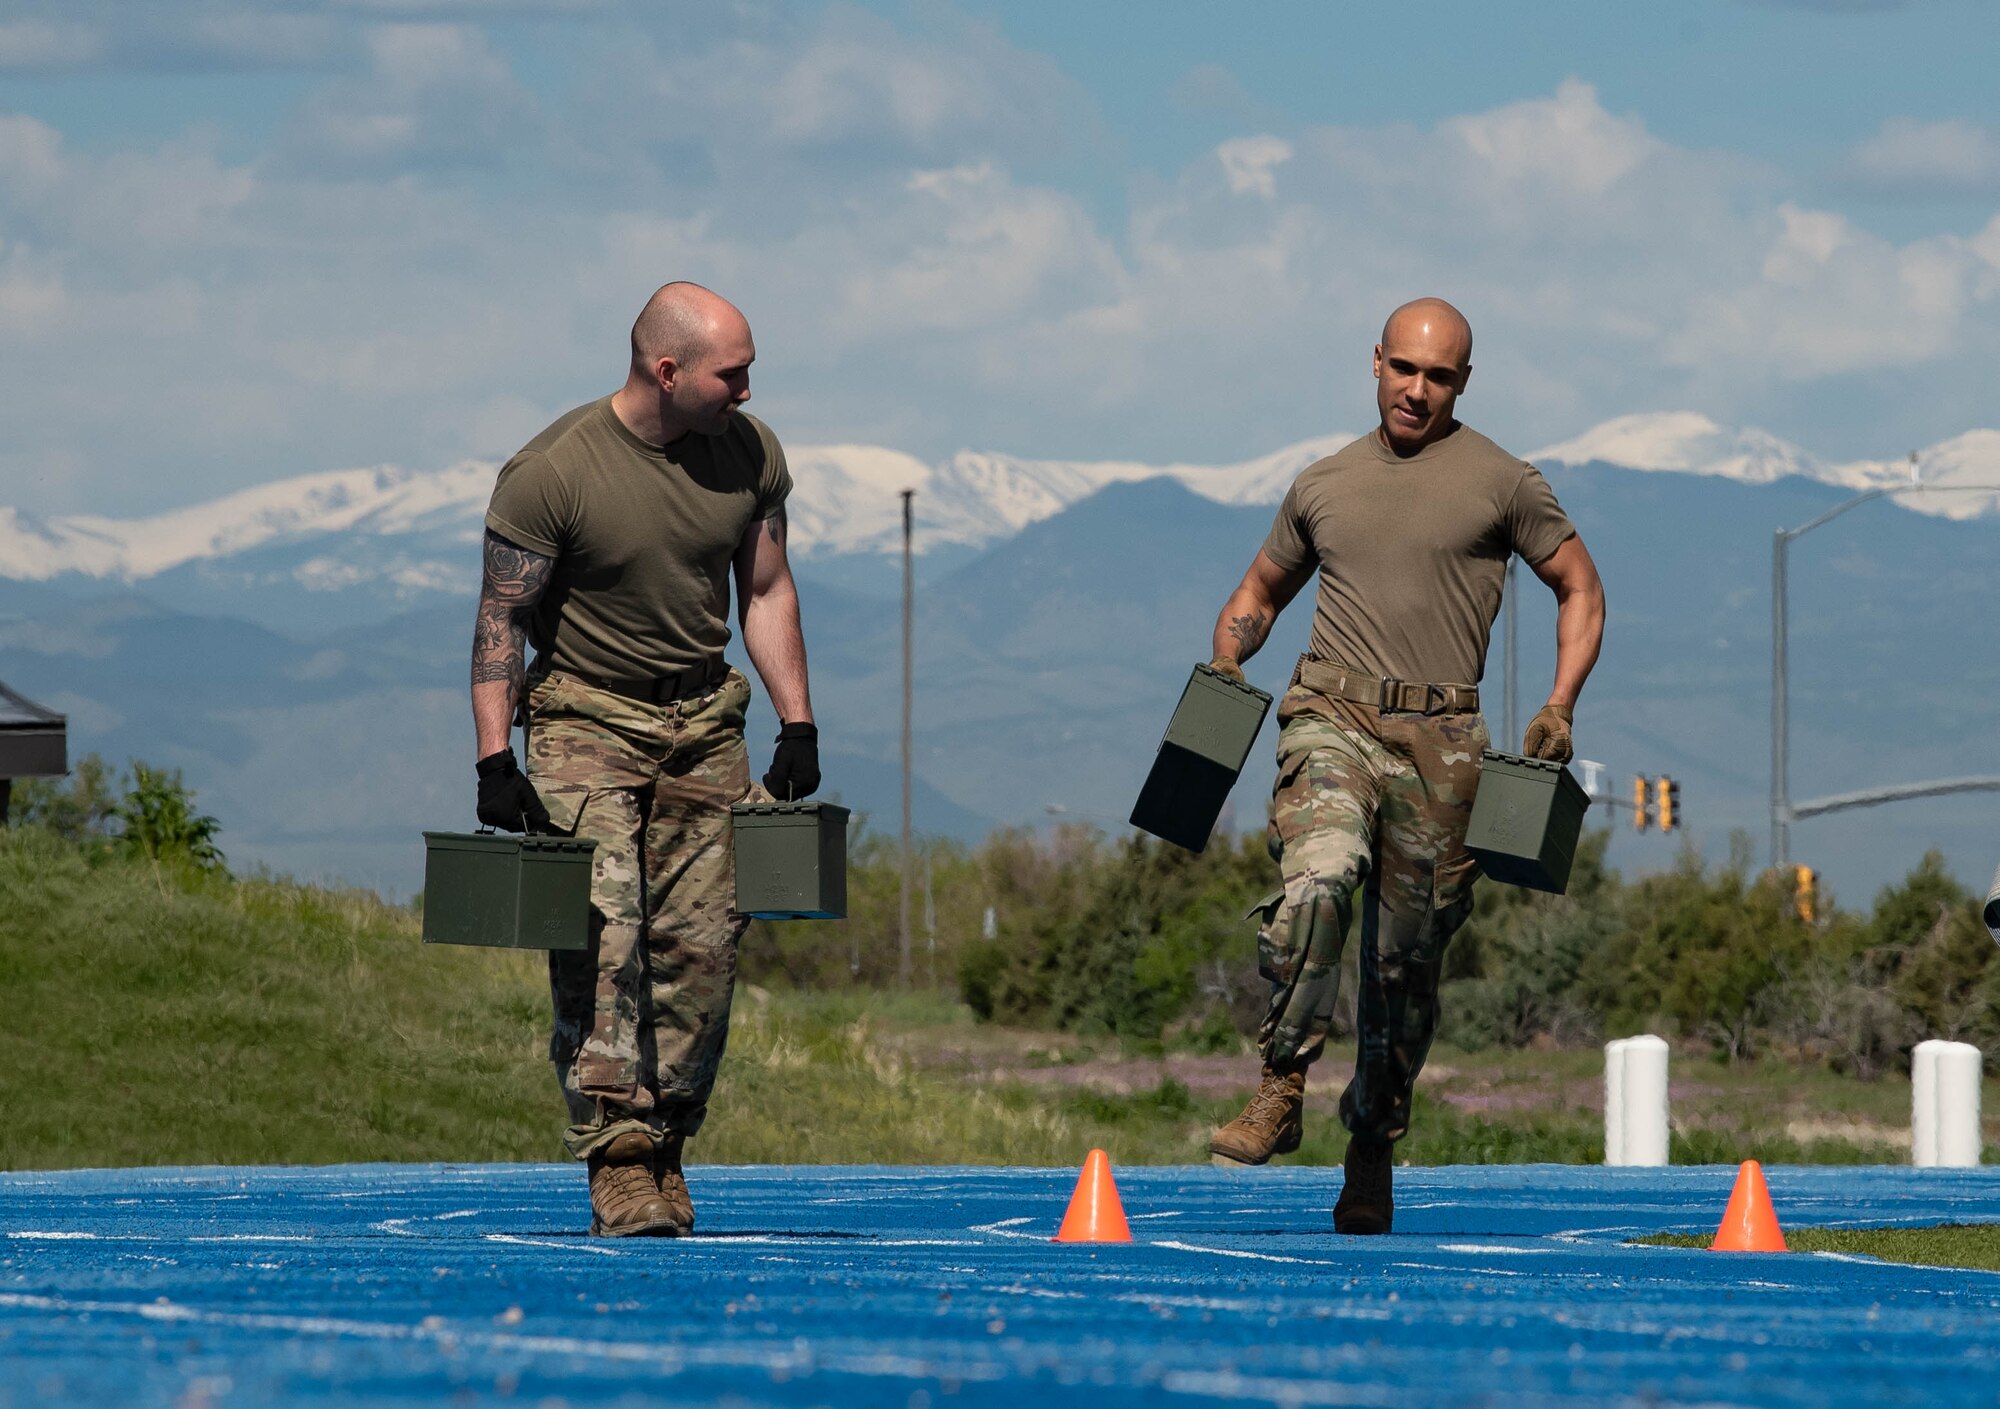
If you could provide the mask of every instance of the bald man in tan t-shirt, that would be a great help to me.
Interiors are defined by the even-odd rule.
[[[568,412],[534,438],[501,469],[488,512],[472,674],[480,821],[508,829],[593,839],[589,948],[551,954],[552,1059],[570,1116],[564,1143],[588,1167],[593,1234],[669,1236],[690,1231],[696,1217],[682,1171],[683,1144],[700,1130],[725,1044],[743,917],[734,912],[732,808],[752,787],[743,727],[751,685],[724,660],[732,579],[745,648],[782,723],[765,787],[779,799],[802,799],[819,787],[820,773],[798,600],[787,557],[785,504],[792,482],[776,435],[744,411],[755,348],[745,316],[720,295],[686,282],[658,289],[633,324],[627,380],[613,394]],[[517,709],[525,715],[526,772],[521,771],[508,740]],[[532,669],[521,659],[527,642],[537,649]]]
[[[1241,1115],[1217,1132],[1210,1149],[1219,1161],[1256,1165],[1299,1147],[1306,1068],[1325,1048],[1355,888],[1363,887],[1356,1069],[1339,1107],[1351,1135],[1334,1225],[1340,1233],[1388,1233],[1393,1222],[1392,1147],[1408,1128],[1412,1090],[1436,1030],[1442,953],[1470,913],[1476,865],[1462,846],[1487,737],[1476,692],[1509,558],[1519,553],[1559,601],[1556,678],[1548,700],[1528,727],[1523,753],[1567,763],[1574,704],[1600,650],[1604,592],[1590,556],[1541,475],[1453,417],[1471,370],[1472,329],[1457,309],[1439,299],[1419,299],[1393,312],[1373,353],[1380,423],[1377,430],[1303,471],[1288,493],[1265,543],[1216,622],[1213,667],[1241,678],[1240,665],[1262,645],[1276,616],[1315,575],[1320,581],[1310,645],[1283,700],[1270,843],[1286,884],[1266,905],[1259,937],[1260,969],[1275,987],[1260,1036],[1264,1059],[1260,1089]]]

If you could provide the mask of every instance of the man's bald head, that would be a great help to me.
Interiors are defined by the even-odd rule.
[[[663,285],[649,299],[631,329],[631,360],[626,384],[613,396],[613,409],[629,430],[652,443],[665,444],[692,430],[707,435],[721,434],[737,408],[749,399],[749,371],[757,353],[746,318],[732,303],[702,286],[683,281]]]
[[[1427,342],[1447,341],[1461,349],[1456,361],[1461,368],[1469,367],[1473,343],[1472,331],[1468,319],[1450,303],[1440,298],[1424,297],[1403,304],[1391,313],[1384,326],[1381,341],[1384,347],[1421,338]]]
[[[665,356],[683,368],[698,364],[711,348],[731,334],[748,335],[747,319],[729,301],[700,285],[685,280],[665,284],[652,295],[634,323],[631,333],[633,374],[650,381],[659,360]]]
[[[1383,442],[1398,455],[1413,455],[1451,434],[1457,427],[1452,411],[1471,371],[1472,331],[1463,314],[1442,299],[1422,298],[1401,305],[1388,317],[1373,358]]]

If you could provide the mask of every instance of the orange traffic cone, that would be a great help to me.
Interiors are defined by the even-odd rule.
[[[1103,1149],[1093,1149],[1088,1154],[1061,1226],[1053,1241],[1062,1242],[1130,1242],[1132,1238],[1112,1174],[1109,1157]]]
[[[1759,1163],[1752,1159],[1742,1163],[1733,1190],[1710,1250],[1735,1251],[1780,1252],[1788,1251]]]

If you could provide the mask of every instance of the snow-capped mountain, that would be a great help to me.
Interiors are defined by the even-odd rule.
[[[1915,511],[1953,519],[1966,519],[2000,511],[2000,453],[2000,431],[1976,429],[1917,452],[1912,459],[1827,462],[1775,436],[1753,428],[1731,431],[1696,412],[1666,412],[1631,415],[1609,420],[1572,439],[1542,449],[1529,458],[1539,463],[1604,464],[1626,469],[1708,475],[1756,484],[1795,476],[1858,490],[1923,484],[1925,491],[1901,496],[1897,501]],[[1952,485],[1984,485],[1987,490],[1951,490]]]
[[[130,582],[186,567],[258,559],[245,581],[283,579],[306,590],[333,590],[367,580],[404,593],[463,588],[497,465],[468,459],[435,472],[383,467],[317,473],[274,482],[145,519],[72,514],[39,520],[0,506],[0,578],[37,582],[70,574]],[[1330,434],[1300,442],[1252,460],[1221,466],[1044,460],[967,450],[933,465],[891,448],[851,445],[797,447],[790,453],[795,482],[791,511],[794,550],[803,558],[895,551],[900,544],[900,490],[918,491],[917,548],[980,547],[1011,536],[1112,484],[1168,477],[1207,499],[1226,505],[1274,504],[1300,469],[1349,440]],[[1830,463],[1761,430],[1728,430],[1696,412],[1661,412],[1619,417],[1534,454],[1534,461],[1714,476],[1755,484],[1793,476],[1858,489],[1908,483],[1907,460]],[[1934,445],[1917,456],[1924,485],[2000,484],[2000,431],[1980,429]],[[1931,491],[1897,500],[1918,512],[1963,519],[2000,511],[2000,491]]]

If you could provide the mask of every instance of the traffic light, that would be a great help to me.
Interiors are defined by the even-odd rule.
[[[1816,871],[1801,862],[1793,867],[1796,912],[1803,923],[1813,924],[1815,916],[1816,888],[1817,879]]]
[[[1633,793],[1634,825],[1636,830],[1642,833],[1648,829],[1649,780],[1642,775],[1634,778]]]
[[[1656,780],[1656,815],[1659,828],[1663,833],[1672,831],[1679,822],[1679,783],[1664,775]]]

